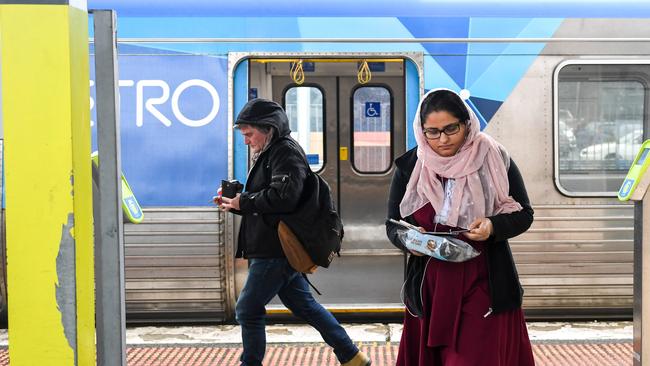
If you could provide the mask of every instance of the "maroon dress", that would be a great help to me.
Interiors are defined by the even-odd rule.
[[[496,314],[491,314],[488,277],[485,243],[472,241],[463,238],[482,254],[468,261],[460,263],[447,262],[430,258],[426,266],[422,287],[423,317],[418,319],[406,311],[397,362],[397,366],[534,366],[534,360],[522,310],[518,309]],[[419,225],[428,231],[433,231],[435,211],[430,203],[412,214]],[[435,230],[441,231],[455,229],[438,224]]]

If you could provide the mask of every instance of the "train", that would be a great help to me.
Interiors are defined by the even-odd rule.
[[[375,2],[364,0],[349,2],[316,0],[300,4],[287,0],[256,2],[88,0],[88,8],[116,9],[117,21],[122,157],[122,169],[145,214],[142,224],[125,224],[126,313],[128,322],[233,322],[235,302],[246,278],[247,261],[233,258],[240,218],[218,210],[210,201],[222,179],[245,181],[249,163],[249,150],[232,126],[236,114],[250,98],[262,97],[278,101],[288,113],[293,137],[305,148],[311,168],[329,182],[345,228],[342,250],[329,269],[320,269],[309,278],[322,293],[317,299],[336,315],[351,319],[400,317],[404,310],[399,296],[406,263],[405,254],[391,245],[385,234],[386,202],[395,159],[416,145],[411,126],[420,97],[428,90],[441,87],[457,91],[478,116],[482,128],[505,146],[520,167],[536,217],[530,229],[510,242],[524,290],[524,309],[529,319],[630,319],[633,305],[633,205],[619,202],[615,195],[640,144],[650,129],[650,3],[639,1],[560,2],[428,1]],[[89,49],[91,59],[90,106],[94,117],[95,101],[91,15]],[[268,307],[269,316],[285,317],[289,313],[276,298]],[[92,116],[93,143],[96,147],[96,127]],[[2,299],[7,297],[2,277]]]

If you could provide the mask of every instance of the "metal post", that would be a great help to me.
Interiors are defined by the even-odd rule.
[[[634,365],[638,366],[642,365],[644,358],[650,358],[650,299],[646,298],[650,295],[650,249],[646,250],[644,245],[650,245],[650,230],[644,230],[644,226],[650,227],[650,194],[646,193],[642,201],[635,201],[634,244],[634,279],[633,332],[633,351]]]
[[[642,258],[643,254],[642,239],[641,241],[642,232],[639,230],[642,229],[642,217],[643,205],[642,201],[635,202],[634,213],[634,240],[633,289],[634,296],[633,311],[633,360],[634,366],[640,366],[641,362],[642,318],[642,314],[641,310],[642,304],[642,266],[643,262]]]
[[[633,366],[641,366],[645,359],[650,358],[650,299],[647,297],[650,296],[650,247],[646,250],[644,247],[650,244],[650,194],[646,191],[642,199],[635,202],[634,211],[634,240],[633,293]],[[650,139],[650,123],[646,119],[643,134],[644,141]],[[650,174],[650,170],[644,174]]]
[[[96,239],[96,259],[97,265],[96,280],[97,302],[97,365],[111,366],[126,365],[125,318],[124,256],[121,185],[120,178],[121,169],[119,103],[115,21],[115,12],[108,10],[95,10],[91,12],[94,18],[96,95],[97,99],[97,128],[99,159],[99,197],[100,215],[94,219],[98,221],[98,235]]]

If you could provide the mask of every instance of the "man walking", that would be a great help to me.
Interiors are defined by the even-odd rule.
[[[235,123],[252,153],[252,165],[246,183],[244,192],[232,198],[222,197],[220,208],[242,215],[236,256],[249,259],[249,270],[248,277],[236,305],[236,318],[242,329],[243,352],[241,358],[241,366],[261,366],[266,346],[265,323],[266,305],[277,294],[285,306],[320,332],[325,342],[332,347],[339,361],[345,366],[368,366],[372,363],[367,356],[358,350],[338,321],[313,298],[306,279],[290,266],[282,250],[276,227],[264,215],[294,212],[297,207],[309,171],[304,152],[297,142],[290,137],[288,118],[280,105],[270,100],[255,99],[248,102],[239,114]]]

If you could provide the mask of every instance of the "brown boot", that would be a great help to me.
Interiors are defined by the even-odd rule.
[[[352,359],[347,362],[342,364],[342,366],[370,366],[372,362],[366,354],[362,352],[358,352]]]

